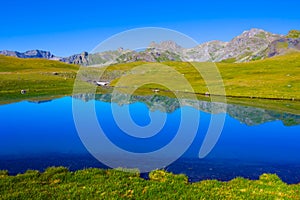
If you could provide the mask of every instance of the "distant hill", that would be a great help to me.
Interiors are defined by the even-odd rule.
[[[177,61],[216,62],[224,62],[228,63],[239,62],[246,62],[254,60],[259,60],[279,55],[283,55],[291,51],[300,51],[300,31],[295,30],[291,30],[286,36],[272,33],[259,29],[254,28],[245,32],[228,42],[218,41],[212,41],[204,43],[192,48],[184,48],[180,46],[173,41],[164,41],[160,43],[153,42],[149,44],[149,47],[143,51],[124,50],[123,48],[118,48],[120,49],[91,54],[84,52],[66,57],[59,57],[54,55],[47,51],[37,50],[33,50],[22,53],[15,51],[0,51],[0,54],[22,58],[42,58],[52,60],[58,60],[65,63],[83,65],[108,65],[118,63],[124,63],[140,61],[151,62]]]
[[[12,51],[4,50],[2,51],[0,51],[0,54],[7,56],[11,56],[21,58],[42,58],[52,60],[59,60],[60,58],[55,56],[48,51],[38,50],[31,50],[21,53],[16,51]]]

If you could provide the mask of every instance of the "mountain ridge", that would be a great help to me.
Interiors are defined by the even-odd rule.
[[[146,50],[137,52],[129,49],[125,50],[122,48],[115,50],[101,52],[90,54],[88,52],[84,52],[66,57],[61,57],[53,55],[52,52],[40,50],[30,50],[22,53],[15,51],[10,51],[6,50],[0,51],[0,54],[10,56],[21,58],[41,58],[51,60],[57,60],[65,63],[82,65],[86,66],[91,65],[107,65],[119,63],[125,63],[139,61],[153,62],[172,61],[203,62],[245,62],[262,59],[275,56],[282,55],[290,51],[300,51],[300,31],[292,30],[285,36],[265,31],[261,29],[254,28],[243,32],[227,42],[216,40],[206,42],[198,45],[192,48],[183,48],[175,42],[171,40],[163,41],[159,43],[151,42]]]

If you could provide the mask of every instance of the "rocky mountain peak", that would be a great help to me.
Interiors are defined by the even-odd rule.
[[[245,31],[240,35],[234,38],[233,40],[236,39],[242,39],[240,38],[249,39],[247,40],[254,38],[257,40],[264,40],[270,42],[271,42],[279,38],[283,37],[282,35],[276,34],[271,33],[261,29],[256,28],[252,28],[252,29]]]
[[[244,31],[240,36],[241,37],[246,37],[248,38],[256,36],[258,34],[264,34],[269,33],[261,29],[256,28],[252,28],[252,29]]]
[[[174,53],[182,51],[183,48],[175,42],[171,40],[166,40],[168,41],[163,41],[159,43],[153,42],[150,43],[149,48],[150,48],[162,51],[167,51],[176,52]]]
[[[119,52],[123,52],[124,50],[124,48],[122,47],[120,47],[116,50]]]
[[[18,53],[20,52],[5,50],[1,51],[0,50],[0,54],[3,55],[7,56],[18,57]]]
[[[38,50],[30,50],[28,51],[27,51],[23,53],[25,58],[41,58],[50,59],[56,57],[48,51]]]
[[[48,51],[38,50],[31,50],[21,53],[17,51],[13,51],[3,50],[5,51],[0,51],[0,54],[8,56],[11,56],[21,58],[42,58],[52,60],[57,60],[60,58],[58,57],[57,57]]]

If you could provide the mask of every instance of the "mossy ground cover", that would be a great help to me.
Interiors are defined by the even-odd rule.
[[[36,171],[30,170],[23,174],[19,174],[15,176],[8,176],[6,171],[0,171],[0,199],[198,199],[295,199],[300,199],[300,184],[289,185],[285,183],[275,174],[264,174],[260,176],[259,180],[249,180],[238,177],[228,182],[223,182],[215,180],[206,180],[194,183],[189,183],[186,175],[176,175],[160,170],[153,171],[149,175],[149,180],[141,179],[138,172],[127,172],[118,170],[88,169],[70,172],[64,167],[52,167],[47,169],[42,173]]]

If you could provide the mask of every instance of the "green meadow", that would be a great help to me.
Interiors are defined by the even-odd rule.
[[[74,65],[69,65],[55,61],[51,61],[39,59],[22,59],[10,57],[0,56],[0,102],[3,103],[8,102],[19,101],[24,99],[39,98],[50,98],[55,96],[64,95],[70,95],[73,87],[74,78],[76,77],[76,73],[79,67]],[[21,90],[26,90],[26,94],[21,95]]]
[[[170,90],[186,92],[193,92],[201,94],[208,92],[212,95],[220,95],[222,91],[213,88],[224,84],[225,94],[230,97],[272,99],[300,100],[300,53],[292,53],[284,56],[280,56],[264,60],[241,63],[197,63],[175,62],[153,63],[140,63],[120,64],[109,68],[109,70],[123,70],[122,83],[119,87],[131,87],[143,82],[162,82],[167,86],[171,86]],[[193,90],[189,90],[181,80],[186,79],[191,86]],[[112,80],[112,86],[117,86],[120,81],[118,78]],[[147,88],[160,87],[149,84],[140,88]],[[218,69],[220,74],[218,74],[216,68]],[[212,93],[208,87],[211,87]],[[180,77],[181,74],[184,78]],[[143,65],[146,67],[141,67]]]
[[[57,61],[53,61],[38,59],[22,59],[4,56],[0,56],[0,104],[4,104],[10,102],[15,102],[28,99],[49,99],[72,94],[73,90],[73,86],[78,70],[82,76],[82,80],[79,85],[83,88],[91,88],[91,83],[87,81],[100,79],[110,81],[110,86],[122,92],[133,92],[140,95],[154,95],[153,89],[158,89],[160,95],[175,96],[177,93],[184,97],[189,97],[190,93],[197,95],[197,98],[205,100],[224,101],[223,95],[227,96],[227,102],[249,105],[257,104],[257,106],[269,109],[274,109],[297,114],[300,108],[300,53],[290,53],[290,54],[273,58],[245,63],[198,63],[176,62],[150,63],[138,62],[112,65],[106,68],[84,67],[79,68],[79,66],[66,64]],[[112,88],[110,89],[98,87],[98,93],[111,92]],[[21,90],[25,90],[27,94],[21,94]],[[210,94],[209,98],[203,94]],[[223,90],[219,85],[224,86]],[[99,74],[103,75],[99,78]]]
[[[205,180],[194,183],[189,183],[186,175],[176,175],[160,170],[152,171],[149,175],[149,180],[141,179],[139,172],[129,172],[117,170],[92,169],[87,169],[70,172],[67,168],[61,167],[52,167],[47,169],[42,174],[38,171],[29,170],[25,173],[14,176],[9,176],[7,171],[0,171],[0,199],[198,199],[295,199],[300,199],[300,184],[289,185],[283,182],[277,175],[267,174],[261,175],[258,180],[250,180],[238,177],[228,182],[223,182],[215,180]]]
[[[193,98],[191,94],[195,93],[199,100],[224,102],[222,95],[226,95],[226,102],[242,105],[258,107],[266,109],[298,114],[300,109],[300,55],[299,53],[261,61],[255,61],[247,63],[215,63],[194,63],[176,62],[154,63],[147,63],[139,62],[127,64],[120,64],[108,67],[103,74],[103,79],[111,81],[110,85],[119,91],[125,93],[131,93],[134,89],[134,94],[139,95],[151,95],[155,94],[173,97],[179,96],[183,98]],[[97,89],[101,93],[103,89],[101,87]],[[219,70],[220,74],[216,74],[216,68]],[[158,88],[160,92],[153,92]],[[95,69],[82,69],[87,71]],[[205,96],[207,92],[211,96]],[[224,86],[223,90],[219,86]],[[149,83],[144,85],[141,83]]]

